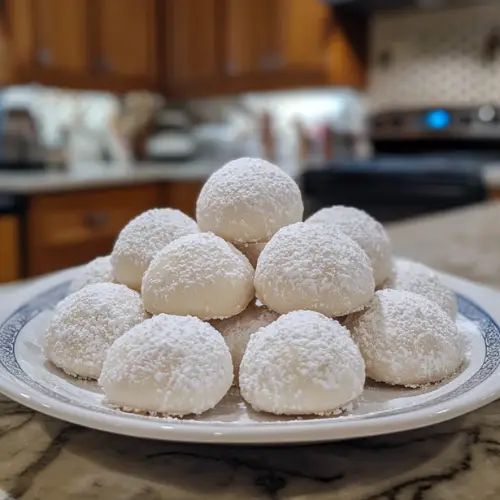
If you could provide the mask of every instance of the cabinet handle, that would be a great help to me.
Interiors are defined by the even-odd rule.
[[[99,57],[95,59],[95,61],[94,65],[97,70],[101,72],[109,72],[111,68],[111,66],[109,62],[106,58],[102,57]]]
[[[47,66],[51,64],[52,62],[52,54],[50,50],[48,49],[39,49],[36,54],[36,59],[38,63],[42,66]]]
[[[109,214],[104,212],[92,212],[84,215],[84,226],[91,229],[99,229],[105,227],[109,221]]]
[[[233,76],[237,73],[235,62],[230,60],[231,61],[226,61],[225,68],[226,75]]]
[[[282,54],[278,53],[275,53],[271,55],[271,66],[274,71],[281,70],[284,64]]]

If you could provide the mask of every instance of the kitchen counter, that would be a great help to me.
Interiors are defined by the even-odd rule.
[[[158,182],[177,181],[205,181],[220,165],[210,160],[180,163],[143,163],[131,165],[98,164],[86,165],[80,165],[70,171],[62,172],[27,171],[17,173],[0,171],[0,193],[18,194],[25,195],[84,189],[124,186]]]
[[[500,401],[453,421],[417,431],[363,440],[296,447],[229,447],[162,443],[111,435],[71,425],[40,414],[0,397],[0,498],[22,498],[26,500],[104,499],[144,500],[212,498],[218,500],[240,498],[355,500],[497,500],[500,496]],[[453,272],[500,287],[500,204],[484,204],[479,206],[389,227],[396,253],[420,259],[445,271]],[[23,286],[18,284],[4,289],[3,294]]]
[[[123,186],[147,183],[177,181],[204,181],[223,164],[209,159],[189,162],[171,163],[139,163],[130,165],[100,164],[78,165],[78,167],[66,172],[23,172],[19,173],[0,171],[0,193],[28,195],[72,190]],[[500,188],[500,164],[489,164],[482,169],[482,176],[486,187],[491,190]],[[283,169],[295,178],[299,175],[299,169],[296,164]]]

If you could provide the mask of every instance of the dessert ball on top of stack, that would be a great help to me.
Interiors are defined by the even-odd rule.
[[[165,313],[179,315],[193,315],[205,320],[227,318],[240,313],[245,309],[254,296],[253,278],[254,270],[244,255],[231,244],[211,233],[199,233],[182,237],[168,245],[154,258],[144,276],[142,287],[142,296],[146,310],[153,314]]]
[[[330,225],[335,229],[341,231],[352,239],[363,249],[370,259],[373,271],[376,288],[382,286],[386,280],[392,276],[392,250],[390,241],[382,225],[365,212],[354,207],[338,206],[334,206],[319,210],[308,219],[306,223],[325,223]]]
[[[423,264],[404,259],[395,259],[394,268],[394,276],[385,283],[385,288],[388,288],[407,291],[419,294],[436,303],[455,320],[457,315],[457,301],[454,292],[443,284],[437,272]]]
[[[240,244],[262,242],[266,242],[282,227],[303,220],[303,204],[300,191],[294,180],[278,167],[264,160],[255,158],[241,158],[230,162],[213,174],[204,185],[199,195],[196,212],[198,225],[202,231],[210,231],[230,242]]]
[[[180,211],[168,208],[148,210],[132,220],[122,229],[115,243],[111,256],[114,277],[116,281],[136,290],[140,290],[143,275],[156,254],[169,243],[182,236],[199,232],[196,222]]]
[[[255,272],[255,286],[257,298],[272,310],[282,314],[301,309],[311,310],[333,317],[343,316],[362,309],[372,298],[375,285],[370,260],[360,246],[342,232],[333,230],[329,225],[320,223],[312,224],[299,222],[281,229],[269,242],[260,255]]]

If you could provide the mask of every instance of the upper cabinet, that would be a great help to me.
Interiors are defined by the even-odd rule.
[[[156,12],[157,0],[6,0],[6,13],[9,30],[9,48],[11,63],[11,81],[16,82],[36,81],[50,85],[79,88],[108,88],[112,90],[121,90],[147,88],[157,89],[156,73],[157,63]]]
[[[164,65],[164,79],[168,90],[189,93],[190,87],[211,84],[219,78],[221,73],[220,31],[220,20],[223,13],[221,0],[164,0],[163,11],[164,30],[161,36],[161,41],[165,58]]]
[[[90,42],[93,72],[105,76],[109,75],[117,81],[121,79],[138,88],[154,88],[156,84],[158,56],[156,30],[158,19],[157,4],[156,0],[89,0],[90,4],[90,13],[92,20],[90,27],[93,31]]]
[[[45,80],[63,81],[77,77],[85,73],[87,61],[87,17],[86,0],[10,0],[7,4],[8,25],[10,34],[10,40],[9,49],[12,67],[11,74],[14,80]]]
[[[7,35],[7,51],[10,62],[9,78],[12,83],[34,81],[55,86],[117,91],[152,89],[172,97],[185,98],[250,91],[326,85],[363,86],[365,71],[366,26],[364,19],[338,15],[324,0],[4,0]]]

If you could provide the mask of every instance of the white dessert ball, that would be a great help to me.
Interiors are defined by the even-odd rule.
[[[231,244],[211,233],[199,233],[182,237],[167,246],[154,258],[143,279],[142,296],[146,310],[153,314],[163,313],[196,316],[205,320],[226,318],[238,314],[244,310],[254,296],[253,280],[254,270],[244,255]]]
[[[199,232],[196,222],[178,210],[164,208],[148,210],[132,220],[122,229],[115,243],[111,256],[111,260],[113,267],[113,273],[116,281],[137,290],[140,290],[143,275],[154,257],[161,250],[169,243],[182,236]]]
[[[212,408],[224,397],[232,383],[233,371],[230,353],[220,333],[207,323],[193,317],[184,317],[161,314],[150,319],[131,329],[113,344],[105,361],[99,381],[110,404],[128,411],[156,413],[179,416],[189,414],[199,414]]]
[[[240,364],[245,350],[251,336],[263,327],[267,326],[278,318],[279,314],[275,313],[264,306],[259,306],[252,302],[246,310],[239,314],[230,318],[222,320],[217,320],[211,323],[223,336],[225,341],[229,348],[232,358],[236,384],[238,377]]]
[[[78,273],[70,285],[70,293],[73,293],[88,285],[98,283],[113,282],[114,278],[113,276],[111,260],[110,256],[105,256],[101,257],[97,257],[78,270]]]
[[[367,376],[377,381],[395,385],[415,387],[439,381],[456,373],[464,360],[464,341],[454,321],[435,303],[420,295],[405,291],[386,289],[377,292],[367,308],[362,312],[354,315],[348,319],[348,326],[354,340],[358,345],[365,360]]]
[[[457,315],[457,300],[454,292],[444,284],[436,271],[423,264],[404,259],[396,259],[394,266],[394,276],[385,284],[385,288],[389,288],[417,293],[436,303],[455,320]]]
[[[118,338],[131,328],[145,320],[148,316],[144,309],[140,295],[136,292],[123,285],[111,283],[98,283],[89,285],[68,296],[57,305],[44,339],[44,352],[47,359],[70,375],[77,377],[95,379],[99,377],[103,362],[111,345]]]
[[[210,176],[198,196],[196,215],[199,226],[202,231],[210,231],[229,241],[238,243],[267,241],[282,227],[303,220],[303,204],[300,191],[295,181],[278,167],[262,159],[250,158],[241,158],[230,162]]]
[[[330,227],[324,224],[295,223],[280,230],[269,242],[260,255],[255,272],[255,286],[257,298],[271,309],[281,314],[300,309],[313,310],[329,316],[342,316],[362,309],[372,298],[374,291],[374,282],[372,268],[368,257],[358,244],[340,231],[332,231]]]
[[[235,247],[243,253],[247,258],[253,267],[255,268],[257,264],[260,255],[262,251],[265,247],[267,243],[267,242],[251,243],[235,244]]]
[[[239,381],[242,397],[256,410],[278,414],[301,415],[309,414],[326,415],[339,412],[360,395],[363,391],[365,378],[365,365],[359,350],[346,329],[334,320],[312,311],[295,311],[282,316],[268,326],[263,328],[251,337],[241,363]]]
[[[309,223],[326,223],[341,231],[354,240],[366,253],[370,259],[373,269],[375,284],[377,287],[383,284],[387,279],[391,277],[393,268],[392,257],[392,248],[390,240],[382,224],[363,211],[353,207],[339,206],[331,206],[333,207],[321,209],[310,217],[307,221]]]

